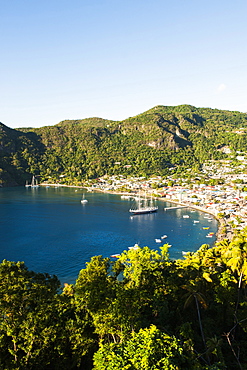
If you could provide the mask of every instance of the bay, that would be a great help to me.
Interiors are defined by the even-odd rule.
[[[120,253],[137,243],[141,247],[147,246],[153,249],[157,249],[166,242],[170,244],[169,254],[172,259],[183,258],[183,252],[196,250],[203,244],[213,244],[215,240],[215,235],[211,238],[206,237],[209,231],[217,233],[217,222],[213,217],[210,221],[206,214],[186,208],[164,211],[164,207],[174,206],[174,204],[161,201],[156,201],[159,208],[157,213],[133,216],[128,212],[132,204],[130,200],[122,200],[120,195],[94,192],[87,192],[83,189],[60,187],[46,187],[32,188],[20,187],[16,188],[0,188],[0,262],[4,259],[12,261],[24,261],[28,268],[37,272],[44,272],[57,275],[62,283],[75,283],[78,273],[93,256],[98,255],[109,257],[113,254]],[[80,203],[83,193],[88,201],[85,205]],[[162,235],[167,235],[167,239],[162,239],[162,243],[157,243],[155,239],[160,239]],[[183,215],[190,216],[184,219]]]

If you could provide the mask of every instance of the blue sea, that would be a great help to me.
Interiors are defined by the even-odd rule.
[[[12,261],[24,261],[28,268],[37,272],[44,272],[57,275],[62,283],[75,283],[79,271],[84,268],[92,256],[99,255],[106,257],[122,252],[137,243],[141,247],[147,246],[153,249],[157,249],[166,242],[171,245],[169,250],[170,258],[174,259],[183,258],[183,252],[196,250],[203,244],[213,244],[215,240],[215,235],[211,238],[205,237],[210,232],[217,233],[217,221],[213,218],[209,220],[207,214],[186,208],[164,211],[164,207],[175,206],[170,202],[156,201],[159,208],[158,213],[132,216],[128,211],[134,204],[129,200],[123,200],[120,195],[94,192],[88,192],[84,189],[44,187],[32,188],[20,187],[16,188],[0,188],[0,262],[4,259]],[[162,235],[167,235],[167,239],[162,239],[162,243],[157,243],[156,239],[160,239]],[[81,204],[83,193],[89,203]],[[184,219],[183,215],[190,216]]]

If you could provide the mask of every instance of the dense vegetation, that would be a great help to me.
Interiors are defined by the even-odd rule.
[[[75,285],[65,285],[62,290],[56,277],[30,271],[22,262],[3,261],[0,268],[0,369],[49,369],[120,370],[196,369],[247,369],[247,290],[247,231],[243,231],[230,241],[224,241],[212,248],[204,244],[196,253],[188,254],[184,260],[169,260],[168,245],[162,246],[159,253],[146,247],[123,252],[116,262],[96,255],[80,273]],[[23,185],[34,174],[42,181],[61,182],[69,184],[80,184],[85,179],[91,179],[107,174],[135,175],[140,176],[160,175],[165,176],[172,167],[178,174],[188,168],[197,169],[208,159],[219,159],[227,157],[225,149],[230,148],[233,159],[239,151],[247,152],[247,114],[184,105],[176,107],[158,106],[140,115],[118,122],[95,118],[73,121],[64,121],[54,126],[35,129],[29,128],[13,130],[0,123],[0,185],[5,186]]]
[[[48,180],[53,182],[62,181],[68,184],[80,184],[83,179],[92,179],[107,174],[115,174],[144,176],[157,175],[167,175],[169,168],[173,167],[176,171],[180,172],[189,167],[197,170],[206,159],[216,159],[225,158],[224,148],[228,147],[234,156],[237,151],[247,151],[247,114],[206,108],[198,108],[188,105],[182,105],[176,107],[158,106],[137,116],[118,122],[95,118],[63,121],[55,126],[49,126],[36,129],[28,128],[12,130],[0,123],[0,181],[3,186],[10,185],[23,185],[26,180],[30,181],[33,174],[39,177],[40,181]]]
[[[152,250],[147,247],[124,251],[116,262],[96,255],[80,272],[75,285],[65,285],[63,291],[59,293],[59,283],[56,277],[29,271],[22,262],[15,263],[4,260],[0,266],[0,369],[74,369],[115,370],[124,369],[149,370],[168,369],[172,370],[229,369],[247,369],[247,303],[246,299],[247,265],[247,232],[243,231],[230,242],[224,241],[212,248],[204,244],[197,252],[188,254],[184,260],[170,261],[168,251],[168,244],[161,247],[160,252]]]

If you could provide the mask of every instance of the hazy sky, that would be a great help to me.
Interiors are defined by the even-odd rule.
[[[0,122],[12,128],[28,126],[37,127],[52,125],[66,119],[80,119],[92,117],[120,120],[139,114],[157,105],[170,105],[189,104],[199,107],[206,107],[247,112],[247,0],[32,0],[0,0]]]

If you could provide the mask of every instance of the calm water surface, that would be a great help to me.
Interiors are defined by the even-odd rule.
[[[203,243],[213,244],[216,238],[206,238],[208,232],[217,232],[217,221],[213,219],[210,223],[205,213],[193,212],[188,208],[164,211],[163,208],[174,204],[158,201],[159,211],[153,214],[131,216],[128,210],[133,205],[131,201],[121,199],[120,195],[96,193],[88,193],[82,190],[71,188],[30,188],[20,187],[18,188],[6,188],[0,189],[0,260],[24,261],[28,268],[37,272],[46,272],[57,275],[61,282],[74,283],[80,270],[85,267],[85,262],[90,261],[91,256],[100,255],[107,258],[112,254],[120,253],[137,243],[142,247],[147,246],[153,249],[159,249],[160,244],[154,240],[165,234],[167,238],[162,241],[173,245],[169,250],[170,258],[182,258],[182,251],[196,251]],[[85,205],[80,203],[83,193],[88,201]],[[202,228],[210,227],[209,231]],[[189,218],[182,217],[189,214]],[[200,223],[193,223],[197,219]]]

